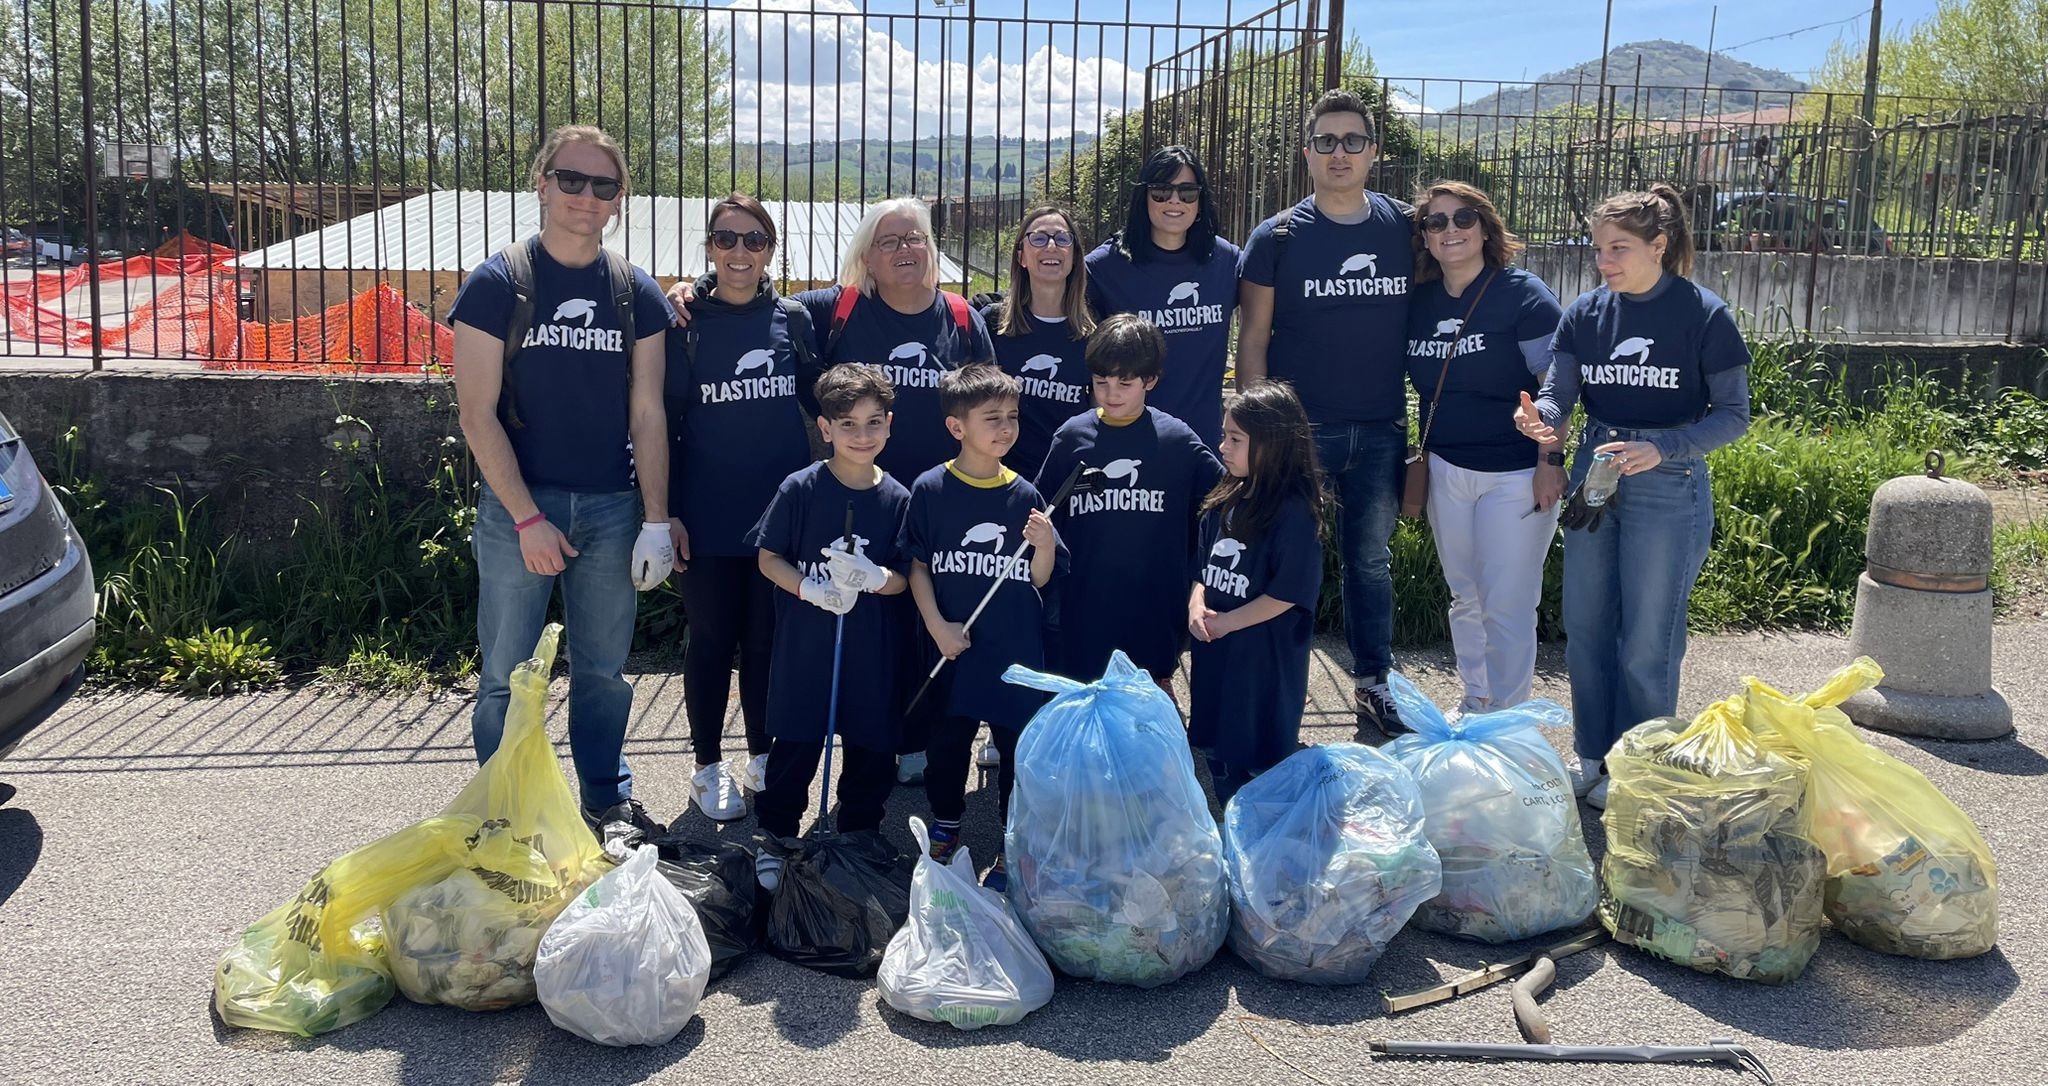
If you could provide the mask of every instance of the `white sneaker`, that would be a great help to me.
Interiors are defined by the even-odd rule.
[[[1573,757],[1567,763],[1569,774],[1574,795],[1583,798],[1606,777],[1604,762],[1596,759],[1589,762]]]
[[[730,821],[743,817],[745,813],[745,802],[723,762],[702,767],[693,774],[690,787],[693,802],[706,817],[715,821]]]
[[[783,865],[782,858],[762,852],[755,856],[755,871],[757,882],[763,890],[772,893],[778,888]]]
[[[1589,791],[1585,797],[1587,804],[1595,809],[1603,811],[1607,808],[1611,777],[1603,774],[1600,779]]]
[[[1001,752],[992,739],[983,744],[978,751],[975,759],[977,766],[984,768],[994,768],[1001,765]]]
[[[929,758],[924,751],[899,756],[896,777],[897,782],[902,785],[916,785],[924,781]]]
[[[757,794],[766,790],[766,774],[769,755],[765,754],[751,756],[745,764],[744,773],[741,785],[746,791]]]

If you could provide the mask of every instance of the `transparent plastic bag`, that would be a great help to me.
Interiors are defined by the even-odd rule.
[[[1806,797],[1813,835],[1828,860],[1823,912],[1847,938],[1882,952],[1928,959],[1966,958],[1987,952],[1997,942],[1998,912],[1997,871],[1987,844],[1971,819],[1920,772],[1866,742],[1836,706],[1851,695],[1880,683],[1884,673],[1866,656],[1845,667],[1814,692],[1796,700],[1755,679],[1749,679],[1748,722],[1763,744],[1803,761],[1807,768]]]
[[[1655,718],[1625,732],[1606,761],[1612,779],[1604,818],[1609,846],[1603,861],[1599,918],[1616,940],[1699,970],[1772,983],[1797,979],[1819,944],[1825,860],[1806,827],[1804,766],[1762,747],[1744,723],[1744,698],[1717,701],[1690,724],[1671,717]]]
[[[890,942],[876,978],[881,996],[894,1009],[926,1021],[943,1022],[963,1030],[1014,1024],[1051,1000],[1054,988],[1052,970],[1004,897],[976,883],[970,850],[962,846],[946,864],[931,859],[925,822],[913,817],[908,822],[920,849],[912,880],[908,918]]]
[[[1423,807],[1413,778],[1402,765],[1378,751],[1360,744],[1340,743],[1302,749],[1245,785],[1227,804],[1223,834],[1233,911],[1228,944],[1241,957],[1267,976],[1321,984],[1361,983],[1418,906],[1440,892],[1442,881],[1438,856],[1423,833]]]
[[[1466,715],[1453,724],[1404,676],[1394,672],[1389,681],[1403,721],[1414,729],[1381,749],[1412,772],[1421,796],[1428,836],[1443,864],[1443,891],[1417,909],[1413,922],[1418,928],[1494,943],[1513,941],[1580,924],[1592,914],[1598,899],[1598,883],[1564,761],[1537,728],[1569,726],[1570,713],[1552,701],[1536,700],[1499,711]]]
[[[1006,843],[1010,896],[1023,923],[1054,966],[1071,976],[1148,987],[1169,983],[1206,964],[1222,946],[1228,927],[1229,910],[1220,836],[1197,779],[1183,724],[1171,699],[1121,652],[1116,652],[1102,679],[1087,685],[1013,665],[1004,680],[1058,695],[1036,714],[1019,739]]]
[[[698,915],[684,895],[660,872],[657,848],[643,844],[619,867],[604,875],[574,899],[542,936],[533,970],[539,1001],[554,1024],[587,1040],[610,1046],[663,1045],[673,1039],[696,1013],[709,980],[712,958]]]

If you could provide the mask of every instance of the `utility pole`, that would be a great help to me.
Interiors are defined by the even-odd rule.
[[[1852,237],[1866,233],[1876,197],[1876,163],[1874,141],[1882,27],[1882,0],[1872,0],[1871,19],[1866,60],[1864,88],[1860,111],[1857,164],[1850,201],[1848,229],[1855,232]]]
[[[1604,89],[1607,85],[1608,65],[1608,55],[1610,48],[1611,28],[1613,5],[1613,0],[1607,0],[1600,63],[1600,84],[1604,98]]]

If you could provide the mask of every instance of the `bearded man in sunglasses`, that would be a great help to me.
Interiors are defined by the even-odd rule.
[[[601,245],[627,193],[627,169],[617,143],[594,126],[566,126],[553,132],[536,157],[532,178],[542,217],[539,235],[515,243],[470,272],[449,315],[455,334],[454,371],[462,431],[485,481],[472,538],[479,577],[480,682],[472,725],[477,757],[485,761],[502,742],[511,671],[534,651],[558,580],[566,614],[570,683],[568,731],[586,819],[594,826],[623,821],[653,835],[660,830],[635,799],[623,745],[633,694],[622,670],[634,634],[638,591],[652,590],[667,578],[675,562],[668,521],[668,442],[663,397],[668,306],[654,280]]]
[[[1323,94],[1306,116],[1303,151],[1314,194],[1254,229],[1247,242],[1240,271],[1240,327],[1236,371],[1240,389],[1270,378],[1291,382],[1315,427],[1319,464],[1341,507],[1338,536],[1344,570],[1342,593],[1357,717],[1390,735],[1403,730],[1386,681],[1393,664],[1391,649],[1393,600],[1389,544],[1398,513],[1407,431],[1404,379],[1409,280],[1414,266],[1412,208],[1364,187],[1379,150],[1367,104],[1354,92],[1339,89]]]

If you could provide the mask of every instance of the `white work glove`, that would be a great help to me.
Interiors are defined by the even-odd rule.
[[[799,595],[802,600],[838,616],[843,616],[853,608],[857,600],[858,592],[835,584],[829,580],[808,578],[801,582]]]
[[[666,580],[673,568],[675,553],[668,522],[644,523],[633,547],[630,570],[635,588],[642,593],[658,587]]]
[[[887,584],[888,571],[862,555],[828,546],[822,552],[827,561],[830,580],[836,585],[854,591],[878,592]]]

